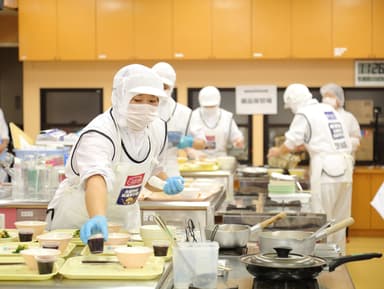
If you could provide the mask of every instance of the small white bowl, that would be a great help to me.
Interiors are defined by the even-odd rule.
[[[39,235],[43,234],[47,224],[45,221],[18,221],[14,223],[14,224],[17,229],[21,229],[30,228],[34,230],[33,239],[34,239]]]
[[[39,248],[29,248],[31,249],[27,249],[20,251],[20,253],[24,259],[28,267],[33,270],[37,270],[37,263],[35,257],[38,256],[52,256],[56,258],[61,254],[60,250],[53,249]]]
[[[109,233],[108,236],[108,241],[104,243],[106,244],[104,245],[126,245],[130,238],[130,234],[124,233]]]
[[[152,241],[157,240],[169,240],[168,236],[162,230],[158,225],[142,225],[140,228],[140,234],[145,246],[151,247],[152,245]],[[169,225],[168,224],[168,229],[169,229],[173,236],[175,236],[176,228],[175,226]]]
[[[66,249],[69,243],[72,238],[72,234],[68,233],[60,232],[56,232],[54,233],[48,233],[37,236],[37,239],[41,247],[46,247],[44,246],[51,247],[55,245],[58,245],[58,249],[63,253]]]
[[[122,266],[126,267],[127,268],[140,268],[144,266],[148,259],[153,253],[153,249],[148,247],[140,246],[137,246],[133,247],[119,247],[114,250],[118,259]]]
[[[120,223],[112,222],[108,222],[108,229],[109,233],[116,233],[120,231],[122,227],[122,224]]]

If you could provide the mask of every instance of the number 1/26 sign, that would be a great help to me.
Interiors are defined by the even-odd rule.
[[[355,86],[384,86],[384,61],[365,61],[355,61]]]

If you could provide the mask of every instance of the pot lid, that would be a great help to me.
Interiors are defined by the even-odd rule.
[[[325,260],[317,257],[312,256],[308,256],[294,253],[289,253],[292,249],[288,247],[281,247],[277,248],[273,248],[277,251],[273,252],[261,254],[252,254],[241,257],[241,262],[251,265],[255,265],[263,267],[276,268],[305,268],[321,266],[326,264]]]

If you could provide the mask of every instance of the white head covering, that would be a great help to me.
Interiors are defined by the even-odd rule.
[[[165,62],[159,62],[152,67],[152,70],[160,77],[164,84],[168,85],[169,89],[165,90],[168,97],[160,101],[158,111],[159,111],[159,115],[163,120],[167,121],[171,118],[173,110],[174,110],[175,102],[172,98],[172,93],[175,85],[176,79],[176,73],[173,67],[169,64]]]
[[[212,86],[207,86],[203,88],[202,88],[199,93],[199,102],[200,106],[204,107],[205,106],[220,106],[221,100],[221,96],[220,92],[216,87]]]
[[[176,73],[173,67],[169,64],[165,62],[160,62],[156,64],[151,68],[157,73],[157,75],[160,77],[164,84],[165,84],[171,87],[172,88],[174,88],[176,80]]]
[[[345,100],[343,88],[340,86],[334,83],[327,83],[320,88],[320,93],[324,98],[327,93],[330,93],[334,95],[335,95],[339,102],[341,107],[345,106],[344,105]]]
[[[290,108],[294,114],[295,113],[296,113],[299,107],[312,98],[312,95],[306,85],[296,83],[292,84],[287,87],[284,93],[284,98],[285,108]]]
[[[148,67],[138,64],[131,64],[133,65],[128,65],[119,70],[115,75],[113,83],[112,102],[113,111],[118,123],[123,126],[126,126],[126,120],[129,115],[129,103],[133,97],[139,94],[147,94],[157,96],[161,99],[167,97],[163,89],[163,84],[159,77]]]

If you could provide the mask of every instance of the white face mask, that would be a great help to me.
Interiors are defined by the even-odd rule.
[[[158,109],[158,113],[161,119],[165,120],[163,121],[168,121],[170,118],[174,108],[174,104],[175,102],[169,97],[165,98],[167,99],[162,99],[159,103]]]
[[[203,116],[208,117],[206,118],[210,118],[216,116],[218,111],[218,107],[201,107]]]
[[[146,126],[156,119],[155,118],[158,116],[157,110],[157,106],[146,104],[129,104],[127,109],[124,113],[120,112],[118,122],[121,127],[127,127],[135,131],[140,131],[144,130]]]
[[[334,98],[328,97],[324,97],[322,100],[322,102],[330,105],[334,108],[337,108],[337,100]]]

